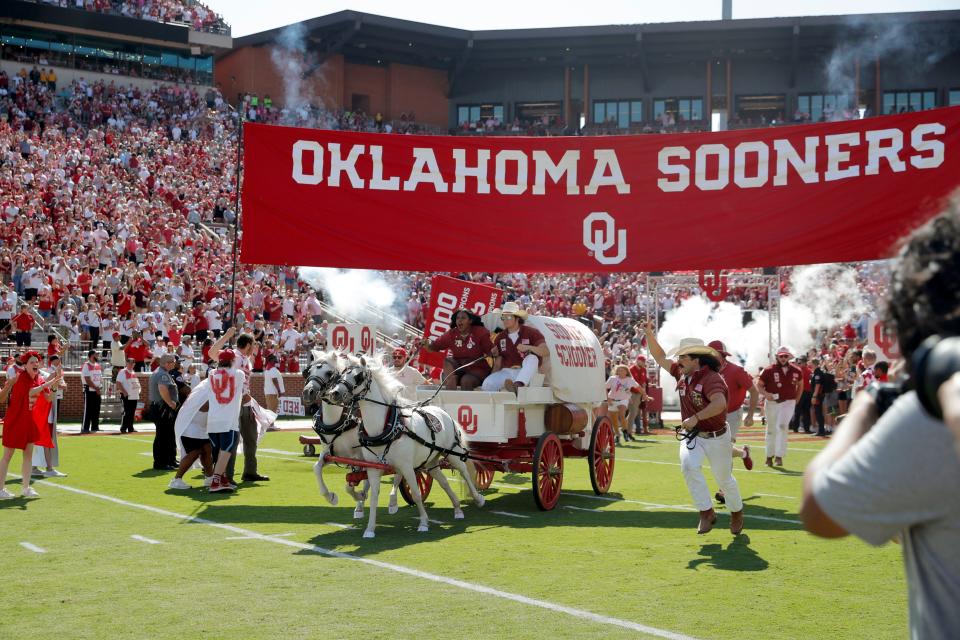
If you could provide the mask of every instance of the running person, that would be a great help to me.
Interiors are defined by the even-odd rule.
[[[678,357],[676,361],[669,359],[657,341],[653,323],[648,321],[644,327],[650,355],[676,380],[681,405],[682,429],[688,436],[694,432],[698,435],[680,442],[680,457],[681,469],[689,491],[700,516],[697,533],[709,533],[717,519],[702,468],[704,457],[709,459],[713,475],[724,492],[731,515],[730,531],[736,535],[743,530],[743,503],[738,485],[732,474],[732,443],[726,420],[728,394],[725,382],[719,373],[721,358],[719,353],[698,339],[686,338],[670,354]]]

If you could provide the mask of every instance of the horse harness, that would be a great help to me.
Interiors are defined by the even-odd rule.
[[[352,383],[345,379],[345,372],[340,375],[339,383],[347,387],[353,399],[352,407],[358,405],[360,399],[388,408],[382,432],[376,436],[369,436],[362,422],[358,425],[360,446],[378,458],[383,465],[392,444],[405,435],[426,448],[444,457],[453,455],[465,460],[471,457],[460,441],[458,432],[454,430],[455,443],[460,450],[444,448],[436,444],[436,434],[442,431],[442,424],[437,417],[423,410],[422,405],[404,407],[391,403],[383,402],[364,397],[369,392],[372,379],[366,368],[355,364],[352,369],[358,369],[359,382]],[[429,430],[431,441],[425,440],[409,427],[408,420],[412,419],[414,413],[421,416]],[[433,456],[429,455],[416,469],[421,470],[425,468]],[[378,455],[370,447],[385,447],[382,454]],[[404,415],[404,409],[410,409],[410,415]],[[439,462],[432,467],[428,471],[439,466]]]

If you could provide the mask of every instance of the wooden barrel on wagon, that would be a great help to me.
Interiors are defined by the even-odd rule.
[[[587,411],[579,405],[571,403],[556,403],[547,407],[544,414],[545,429],[557,435],[570,435],[580,433],[586,428],[588,420]]]

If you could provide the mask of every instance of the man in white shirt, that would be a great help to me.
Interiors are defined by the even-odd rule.
[[[302,336],[300,332],[296,330],[292,323],[288,321],[287,325],[280,335],[280,340],[283,350],[287,352],[294,352],[298,349],[300,340]]]
[[[283,378],[277,366],[277,356],[271,353],[266,359],[264,373],[264,395],[266,408],[276,413],[279,407],[279,396],[285,392],[285,388]]]
[[[397,348],[392,351],[393,374],[404,386],[401,396],[406,399],[416,402],[416,387],[425,383],[425,378],[421,373],[406,363],[408,354],[404,348]]]
[[[96,350],[89,350],[88,359],[81,368],[81,375],[84,387],[84,408],[82,422],[81,433],[99,432],[99,419],[103,379],[101,367],[98,361],[98,355]]]
[[[132,433],[136,432],[133,426],[136,412],[141,392],[141,384],[134,370],[136,362],[133,358],[126,358],[125,367],[117,374],[117,390],[122,402],[123,410],[120,433]]]
[[[253,402],[250,389],[250,379],[252,375],[252,361],[260,347],[250,333],[241,333],[237,338],[235,355],[236,359],[235,367],[244,373],[243,402],[239,417],[239,430],[244,450],[244,468],[242,477],[243,481],[268,481],[269,477],[258,473],[256,453],[259,436],[258,425],[253,414]],[[208,351],[210,359],[217,359],[223,346],[236,334],[236,327],[230,327]],[[226,479],[232,482],[236,457],[232,455],[226,471]]]

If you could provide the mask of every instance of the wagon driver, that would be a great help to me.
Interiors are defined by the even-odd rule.
[[[516,393],[519,388],[528,385],[538,370],[543,358],[548,355],[549,349],[542,334],[536,329],[525,325],[527,312],[520,309],[516,302],[506,302],[500,312],[501,319],[504,329],[497,337],[494,346],[495,359],[494,370],[483,383],[483,391],[499,391],[503,389]]]
[[[743,504],[738,485],[732,474],[732,443],[726,420],[728,397],[727,386],[719,373],[722,357],[717,351],[696,338],[684,338],[669,354],[677,357],[676,361],[669,359],[657,341],[653,323],[646,322],[645,333],[650,352],[654,359],[676,379],[681,408],[682,429],[687,435],[697,430],[697,436],[680,442],[680,457],[681,469],[689,491],[700,514],[698,534],[704,534],[711,530],[716,520],[708,487],[702,469],[704,458],[709,458],[712,472],[725,497],[726,503],[731,513],[731,533],[738,534],[743,530]]]

